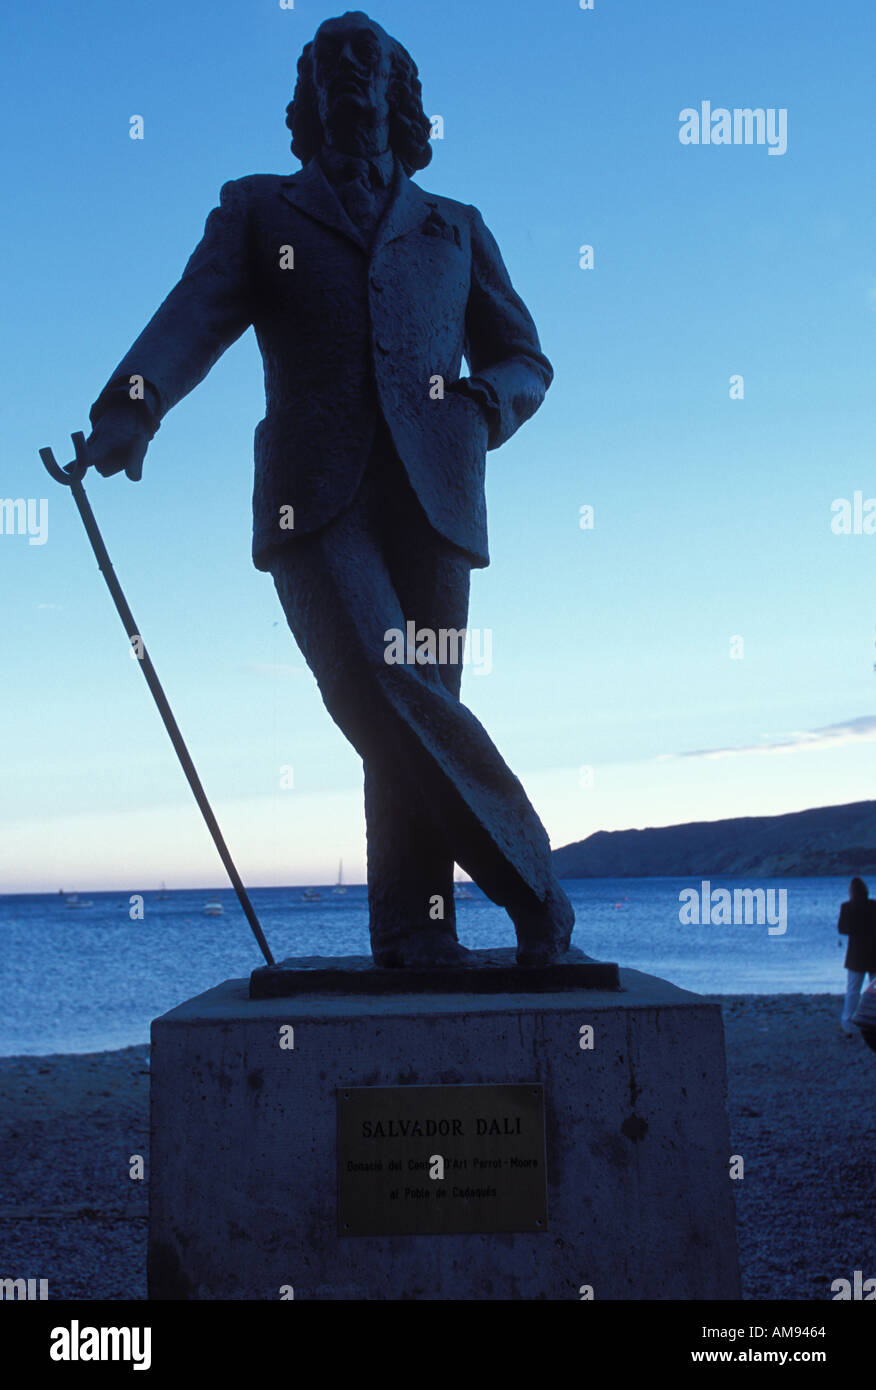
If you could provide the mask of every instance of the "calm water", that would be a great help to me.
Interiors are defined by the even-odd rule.
[[[173,891],[164,901],[154,892],[144,894],[144,921],[130,920],[128,896],[117,892],[79,895],[93,905],[72,911],[58,895],[0,896],[0,1055],[96,1051],[147,1042],[151,1018],[229,977],[245,976],[263,961],[232,890]],[[760,888],[787,891],[787,929],[784,935],[769,935],[768,925],[682,925],[679,920],[679,891],[700,885],[697,880],[660,879],[567,881],[578,919],[575,940],[587,953],[660,976],[690,990],[707,993],[839,992],[844,989],[843,952],[837,948],[836,920],[848,887],[847,879],[713,880],[712,888]],[[366,889],[352,885],[342,897],[322,888],[319,902],[305,902],[301,889],[252,889],[253,903],[275,956],[365,954],[368,950]],[[470,947],[513,946],[513,929],[506,915],[470,886],[471,899],[458,901],[459,937]],[[204,916],[203,905],[213,898],[224,904],[222,917]]]

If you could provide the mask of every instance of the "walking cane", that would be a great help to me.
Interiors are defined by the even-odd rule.
[[[79,430],[72,435],[76,459],[64,469],[58,465],[50,448],[39,449],[40,456],[51,477],[57,482],[70,488],[98,563],[125,629],[138,657],[146,680],[187,779],[245,914],[268,965],[275,963],[250,899],[232,859],[194,765],[110,561],[82,482],[88,463],[84,434]]]

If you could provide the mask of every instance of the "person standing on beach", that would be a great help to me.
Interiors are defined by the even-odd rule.
[[[840,1027],[847,1036],[853,1035],[851,1020],[857,1008],[865,974],[872,980],[876,974],[876,902],[870,899],[867,886],[861,878],[855,877],[850,881],[849,900],[842,904],[837,928],[840,936],[848,936],[848,945],[844,964],[847,972],[847,986]]]

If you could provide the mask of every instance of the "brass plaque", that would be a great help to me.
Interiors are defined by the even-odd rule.
[[[534,1083],[519,1085],[449,1085],[343,1088],[338,1090],[338,1193],[340,1235],[447,1234],[506,1232],[544,1232],[547,1228],[544,1107],[543,1086]]]

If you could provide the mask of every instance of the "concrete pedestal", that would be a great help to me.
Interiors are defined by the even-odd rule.
[[[719,1007],[648,975],[621,971],[622,992],[337,998],[325,996],[251,1000],[247,980],[232,980],[180,1006],[152,1023],[149,1296],[176,1299],[280,1299],[422,1299],[581,1299],[689,1299],[739,1298],[722,1024]],[[338,1229],[338,1095],[342,1088],[534,1083],[543,1089],[548,1218],[545,1230],[473,1234],[345,1235]]]

